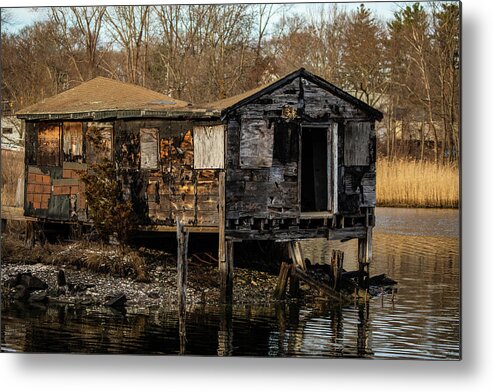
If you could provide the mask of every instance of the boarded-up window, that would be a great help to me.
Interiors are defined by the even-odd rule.
[[[273,151],[274,126],[269,127],[266,121],[261,118],[244,118],[241,125],[240,146],[240,167],[245,168],[255,168],[272,167]]]
[[[63,157],[64,161],[73,162],[82,162],[82,122],[64,122],[63,125]]]
[[[38,165],[43,166],[58,166],[60,157],[60,128],[59,124],[52,124],[50,125],[40,125],[38,129]]]
[[[345,126],[344,149],[344,162],[346,166],[364,166],[370,164],[370,157],[369,150],[371,130],[371,124],[367,122],[350,122]]]
[[[194,169],[224,169],[224,127],[222,124],[217,126],[204,126],[194,127],[194,132],[193,136],[194,144]]]
[[[86,137],[87,142],[86,145],[86,159],[87,163],[92,164],[100,162],[104,159],[112,160],[113,142],[113,123],[107,123],[89,122],[88,125]]]
[[[158,169],[158,137],[159,133],[157,128],[140,128],[140,156],[141,168],[146,169]]]

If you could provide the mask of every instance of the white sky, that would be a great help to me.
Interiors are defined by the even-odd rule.
[[[41,21],[46,18],[48,6],[75,5],[120,5],[127,4],[131,5],[146,4],[179,3],[195,3],[192,1],[165,1],[139,0],[127,1],[123,0],[117,1],[105,0],[95,0],[83,2],[79,1],[68,1],[64,2],[55,0],[20,0],[16,1],[10,0],[2,0],[3,8],[7,9],[11,17],[11,24],[2,26],[2,30],[9,32],[15,32],[37,21]],[[393,12],[398,10],[405,2],[356,2],[340,1],[341,8],[345,7],[348,11],[355,8],[363,3],[376,14],[375,15],[381,19],[389,19],[393,16]],[[292,12],[304,13],[308,13],[310,9],[316,8],[321,3],[311,2],[298,3],[294,1],[285,2],[293,4]],[[217,3],[221,1],[213,0],[206,3]],[[38,8],[32,8],[33,6]]]

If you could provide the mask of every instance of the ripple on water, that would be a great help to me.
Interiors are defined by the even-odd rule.
[[[175,354],[183,350],[186,354],[207,355],[318,357],[354,357],[428,359],[457,359],[460,355],[460,270],[457,210],[423,210],[377,209],[377,226],[374,231],[374,259],[370,269],[372,274],[386,273],[399,282],[394,302],[387,296],[373,299],[367,308],[360,306],[341,309],[322,304],[315,306],[299,306],[295,303],[269,307],[240,305],[229,308],[205,305],[188,308],[186,324],[186,341],[180,342],[178,332],[179,320],[175,309],[160,309],[148,314],[124,314],[101,308],[76,309],[66,306],[42,308],[28,308],[11,304],[2,309],[2,351],[106,353]],[[332,250],[337,247],[345,252],[345,269],[356,269],[356,240],[344,243],[315,240],[304,242],[302,246],[307,257],[316,262],[328,262]]]

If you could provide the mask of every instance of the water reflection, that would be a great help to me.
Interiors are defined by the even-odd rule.
[[[218,335],[218,341],[217,356],[229,356],[233,355],[233,334],[232,311],[232,305],[223,305],[220,309],[220,321]]]
[[[158,309],[137,313],[131,310],[127,313],[101,308],[79,308],[67,306],[30,307],[17,303],[3,308],[1,335],[3,349],[27,352],[78,352],[83,353],[184,354],[224,356],[339,357],[399,358],[423,358],[458,359],[460,352],[459,339],[460,333],[459,292],[460,270],[458,238],[453,235],[455,228],[444,230],[429,226],[436,211],[425,210],[413,215],[406,210],[401,216],[395,209],[380,209],[374,236],[374,258],[371,274],[386,273],[399,282],[398,291],[394,300],[388,295],[373,299],[370,303],[341,308],[323,302],[308,306],[294,303],[282,303],[269,307],[241,305],[227,306],[196,306],[187,308],[186,319],[180,319],[177,309]],[[357,269],[355,240],[342,243],[322,241],[304,242],[303,247],[307,257],[318,262],[328,261],[331,250],[335,248],[345,251],[345,269]],[[458,213],[438,211],[436,220],[443,226],[448,218],[450,226],[457,225]],[[180,331],[186,327],[186,339],[180,339]]]

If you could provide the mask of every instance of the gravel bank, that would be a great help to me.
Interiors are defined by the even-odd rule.
[[[5,298],[13,298],[16,289],[9,287],[9,282],[18,274],[27,272],[47,283],[48,289],[43,292],[51,302],[70,303],[91,306],[102,305],[110,298],[120,293],[126,294],[128,308],[137,308],[169,306],[177,306],[176,283],[176,262],[174,256],[159,251],[142,248],[135,252],[145,269],[145,279],[136,279],[136,274],[128,273],[128,269],[122,268],[120,273],[103,272],[84,267],[83,258],[98,253],[100,269],[105,270],[105,259],[109,265],[119,263],[119,257],[124,258],[113,247],[83,249],[79,244],[62,245],[60,244],[47,247],[38,247],[31,253],[37,256],[23,262],[20,252],[10,252],[11,257],[2,258],[1,274],[2,294]],[[277,276],[268,273],[242,268],[236,268],[234,274],[234,296],[233,300],[235,304],[268,304],[272,302]],[[191,258],[189,262],[187,296],[187,304],[219,304],[219,273],[214,263],[207,263]],[[60,291],[57,284],[57,276],[60,269],[65,272],[67,287]]]

